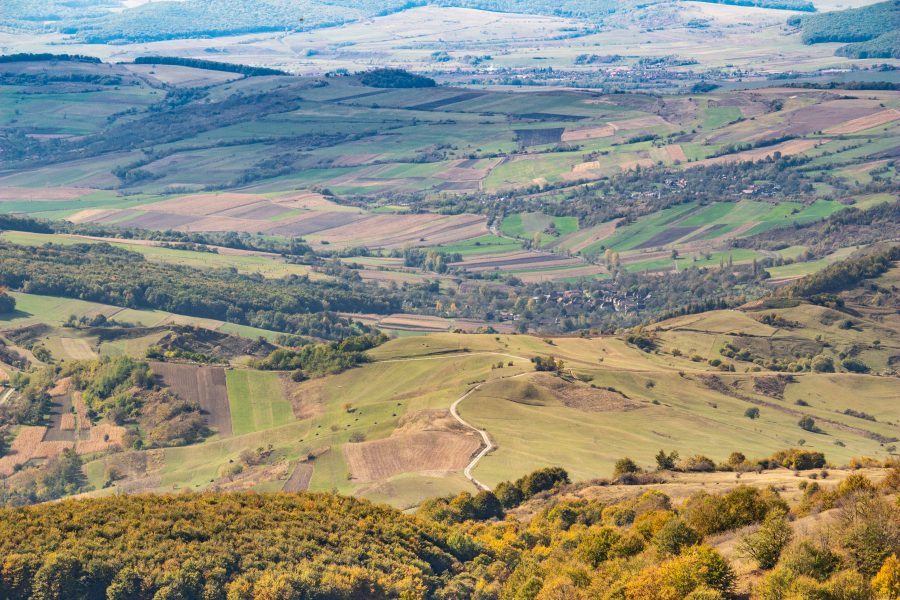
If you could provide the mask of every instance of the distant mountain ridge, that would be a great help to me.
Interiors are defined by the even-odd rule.
[[[77,40],[88,43],[118,43],[158,41],[199,37],[214,37],[271,31],[305,30],[338,25],[431,4],[451,8],[466,8],[508,13],[563,17],[599,22],[612,14],[663,2],[667,0],[625,1],[602,0],[586,3],[574,0],[555,2],[548,0],[404,0],[334,0],[326,2],[318,0],[192,0],[150,3],[118,12],[110,12],[119,4],[112,0],[90,4],[83,1],[46,0],[38,4],[16,0],[5,6],[0,26],[26,31],[54,31],[73,35]],[[699,0],[710,3],[812,12],[816,9],[809,0]]]

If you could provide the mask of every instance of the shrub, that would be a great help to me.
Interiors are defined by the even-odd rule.
[[[661,449],[655,458],[658,470],[674,470],[678,459],[678,453],[674,451],[668,454],[663,450]]]
[[[501,504],[505,508],[513,508],[519,505],[524,500],[524,496],[520,488],[514,484],[509,482],[502,482],[496,486],[494,492]]]
[[[683,517],[688,524],[704,536],[722,532],[761,522],[772,509],[788,510],[787,504],[775,493],[749,486],[743,485],[722,496],[717,496],[701,493],[690,498],[683,509]]]
[[[759,408],[752,407],[745,410],[744,416],[751,419],[755,419],[759,418],[760,414]]]
[[[819,581],[824,581],[839,570],[842,563],[839,555],[829,548],[824,541],[815,542],[806,539],[787,549],[781,563],[788,571],[796,575],[809,577]]]
[[[486,520],[494,518],[503,518],[503,508],[497,496],[492,491],[482,490],[473,498],[473,509],[474,513],[473,517],[478,520]]]
[[[528,498],[540,492],[549,490],[562,484],[570,482],[568,474],[565,470],[559,467],[549,467],[534,471],[517,482],[524,496]]]
[[[822,373],[829,372],[827,373],[834,372],[835,368],[833,358],[820,355],[814,358],[811,363],[811,367],[814,372]]]
[[[867,373],[871,370],[865,363],[858,359],[853,357],[849,357],[842,360],[841,364],[845,370],[854,373]]]
[[[613,471],[613,477],[618,478],[622,476],[622,475],[638,473],[640,469],[634,461],[627,456],[616,461]]]
[[[602,527],[598,529],[589,530],[582,538],[576,549],[576,555],[582,560],[595,568],[601,563],[609,559],[613,548],[618,544],[622,537],[615,529],[608,527]]]
[[[820,432],[819,428],[817,427],[813,418],[808,416],[804,416],[798,421],[798,425],[803,429],[810,432]]]
[[[900,560],[898,560],[896,554],[893,554],[887,558],[879,571],[871,581],[871,588],[878,598],[884,598],[892,600],[900,598]]]
[[[792,449],[782,450],[775,453],[771,456],[769,461],[783,467],[795,470],[806,470],[823,468],[826,463],[825,455],[819,452],[790,448]]]
[[[875,576],[888,557],[900,551],[900,508],[895,501],[867,490],[855,493],[845,499],[839,513],[837,525],[838,541],[855,569],[867,576]]]
[[[787,519],[787,513],[781,510],[773,510],[765,518],[762,524],[756,531],[745,536],[740,540],[739,549],[744,555],[755,560],[761,569],[770,569],[775,566],[784,548],[789,542],[792,535],[792,531]]]
[[[659,566],[646,568],[627,584],[624,597],[637,600],[673,600],[689,597],[709,598],[709,591],[730,594],[735,584],[735,575],[725,559],[713,549],[702,546],[693,549],[681,556],[673,558]],[[698,596],[689,596],[696,592]]]
[[[693,472],[711,472],[715,471],[715,463],[708,457],[701,455],[696,455],[685,458],[682,462],[680,467],[682,471]]]
[[[672,555],[679,555],[684,548],[698,544],[702,539],[699,533],[694,529],[690,527],[682,520],[676,518],[666,522],[656,534],[653,538],[653,543],[662,553]]]

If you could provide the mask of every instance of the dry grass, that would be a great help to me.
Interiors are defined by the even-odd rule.
[[[894,109],[888,109],[867,116],[854,119],[833,127],[825,129],[825,133],[832,134],[850,134],[862,131],[900,119],[900,110]]]
[[[343,446],[344,455],[353,479],[360,482],[382,481],[400,473],[444,473],[462,470],[468,463],[471,457],[481,446],[481,440],[475,433],[462,428],[449,414],[448,410],[425,410],[405,416],[389,438],[360,443],[350,443]]]
[[[616,132],[616,127],[610,124],[602,126],[582,129],[566,130],[563,134],[561,140],[564,142],[570,142],[588,140],[613,136]]]

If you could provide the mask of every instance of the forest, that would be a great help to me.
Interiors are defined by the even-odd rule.
[[[4,265],[0,284],[26,292],[84,299],[131,308],[153,308],[197,317],[212,318],[284,332],[327,338],[341,338],[352,332],[366,332],[365,326],[336,317],[331,311],[388,313],[397,311],[401,300],[373,287],[361,288],[356,285],[334,281],[314,282],[305,277],[294,277],[282,280],[267,280],[223,270],[204,270],[147,262],[142,255],[104,244],[81,244],[73,246],[45,246],[36,250],[10,244],[0,244],[0,252]]]
[[[900,509],[892,499],[900,489],[900,468],[895,467],[879,485],[858,473],[827,489],[807,481],[800,501],[792,506],[774,490],[740,486],[720,495],[701,491],[680,502],[653,488],[618,501],[566,498],[563,492],[578,490],[562,470],[546,469],[524,477],[515,485],[531,492],[530,515],[502,520],[503,505],[494,493],[465,494],[424,505],[417,515],[331,494],[195,494],[122,496],[69,500],[35,507],[0,509],[0,586],[6,598],[85,599],[205,598],[211,600],[266,598],[333,600],[397,598],[476,599],[721,599],[733,597],[738,577],[731,563],[713,543],[721,534],[736,536],[740,551],[759,568],[752,599],[808,598],[873,600],[893,597],[900,574]],[[835,525],[808,532],[793,530],[792,521],[828,508],[835,509]],[[632,471],[625,457],[616,466],[620,478]]]
[[[805,245],[809,257],[822,257],[842,247],[866,245],[885,240],[900,238],[900,200],[878,205],[867,210],[849,207],[833,214],[823,220],[793,227],[775,229],[732,242],[735,247],[757,248],[776,251],[794,245]]]
[[[900,22],[900,3],[895,0],[887,1],[858,8],[790,18],[789,23],[800,27],[804,43],[811,44],[830,42],[844,42],[849,44],[838,49],[837,54],[853,58],[887,58],[900,56],[900,48],[897,27]]]
[[[153,65],[160,64],[182,66],[208,70],[236,73],[247,76],[271,76],[288,75],[288,73],[280,70],[262,67],[254,67],[246,65],[220,62],[188,58],[164,56],[146,56],[133,59],[134,64],[148,64]]]

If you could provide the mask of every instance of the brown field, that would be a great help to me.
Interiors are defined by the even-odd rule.
[[[636,159],[622,162],[619,166],[623,172],[634,170],[639,167],[644,168],[653,166],[654,162],[652,159],[646,158],[640,158]]]
[[[801,153],[823,144],[828,143],[831,139],[797,139],[770,146],[702,160],[687,164],[685,168],[691,168],[697,166],[703,166],[733,162],[745,162],[762,160],[778,151],[784,156],[788,156]]]
[[[151,368],[162,380],[170,388],[183,399],[196,401],[203,411],[210,427],[224,437],[232,435],[232,424],[226,384],[224,367],[211,367],[183,364],[152,362]]]
[[[487,323],[483,321],[464,319],[452,319],[452,329],[454,330],[459,329],[466,332],[475,332],[490,325],[492,328],[501,333],[513,333],[515,328],[513,323]]]
[[[401,473],[443,473],[462,470],[468,463],[471,456],[482,446],[479,435],[463,428],[451,418],[446,410],[422,411],[406,416],[389,438],[360,443],[348,443],[343,446],[344,454],[352,479],[359,482],[380,481]]]
[[[94,191],[95,190],[85,188],[65,187],[50,187],[36,188],[14,187],[0,187],[0,201],[60,201],[76,199]]]
[[[500,163],[502,159],[493,159],[485,168],[475,168],[469,165],[479,161],[467,160],[461,160],[453,161],[449,167],[443,171],[435,175],[435,177],[449,181],[462,182],[479,182],[489,175],[492,170]]]
[[[668,155],[671,161],[687,162],[688,159],[681,145],[677,144],[671,144],[673,145],[668,145],[663,148]]]
[[[314,379],[299,383],[293,382],[288,374],[284,373],[280,378],[284,397],[290,401],[295,418],[299,420],[311,418],[324,413],[326,401],[322,393],[324,379]]]
[[[631,399],[616,391],[600,388],[592,388],[586,385],[571,383],[556,377],[540,373],[532,376],[530,380],[535,385],[548,391],[557,398],[567,407],[587,412],[625,411],[642,408],[642,404]]]
[[[119,215],[120,211],[113,209],[85,209],[74,214],[68,217],[68,220],[74,223],[97,222]]]
[[[34,458],[50,458],[61,453],[63,449],[72,447],[75,442],[65,441],[43,441],[47,428],[42,426],[22,426],[10,447],[9,453],[0,458],[0,475],[9,476],[14,472],[16,466],[24,464]]]
[[[74,360],[89,360],[95,358],[96,354],[85,339],[78,338],[60,338],[60,343],[68,358]]]
[[[612,124],[595,127],[590,128],[567,130],[562,135],[561,141],[568,142],[580,141],[614,136],[617,130]]]
[[[108,424],[98,424],[90,427],[88,440],[78,440],[76,443],[76,451],[80,454],[90,454],[99,452],[103,452],[113,447],[123,447],[123,440],[124,436],[127,431],[125,427]]]
[[[533,283],[575,277],[585,277],[589,278],[607,272],[604,268],[594,265],[584,265],[586,266],[575,268],[571,268],[555,271],[537,271],[529,273],[517,273],[516,277],[526,283]]]
[[[572,171],[574,173],[582,173],[588,171],[596,170],[601,168],[601,163],[598,161],[587,161],[589,162],[580,163],[573,166]]]
[[[361,221],[317,231],[315,236],[337,246],[364,245],[372,247],[400,247],[408,244],[419,245],[424,244],[431,245],[446,244],[487,234],[486,219],[479,215],[453,215],[419,214],[401,215],[383,214],[370,216]]]
[[[70,412],[61,415],[60,424],[60,429],[67,431],[74,431],[77,425],[76,418],[75,414]]]
[[[654,115],[639,117],[617,121],[610,122],[609,126],[613,128],[616,132],[624,130],[646,129],[660,127],[673,128],[672,124],[661,117]]]
[[[591,228],[591,233],[582,240],[570,246],[570,250],[574,253],[579,252],[595,243],[608,237],[615,233],[617,225],[622,219],[616,219]]]
[[[282,488],[283,492],[302,492],[308,489],[314,470],[313,464],[308,462],[301,461],[297,463],[294,469]]]
[[[72,403],[77,415],[77,423],[79,428],[86,431],[90,426],[90,420],[88,414],[88,410],[86,405],[82,398],[81,393],[76,391],[72,395]]]
[[[476,256],[468,257],[460,263],[453,263],[453,266],[458,266],[473,272],[507,269],[513,268],[517,270],[544,269],[567,267],[581,264],[579,260],[557,254],[527,251],[518,251],[514,252],[487,256]]]
[[[854,119],[833,127],[823,130],[829,134],[848,134],[860,132],[884,124],[889,123],[900,118],[900,110],[894,109],[888,109],[870,115]]]
[[[423,331],[444,332],[449,330],[451,324],[450,320],[439,317],[423,315],[401,314],[395,314],[380,320],[378,325],[385,328]]]
[[[196,194],[135,207],[139,210],[148,211],[158,211],[173,214],[196,216],[207,216],[221,213],[228,210],[259,202],[266,199],[256,194],[234,193],[218,193],[214,194]]]
[[[363,280],[376,282],[382,284],[388,284],[392,282],[401,283],[421,283],[424,278],[420,275],[395,271],[384,271],[366,269],[357,271]]]

